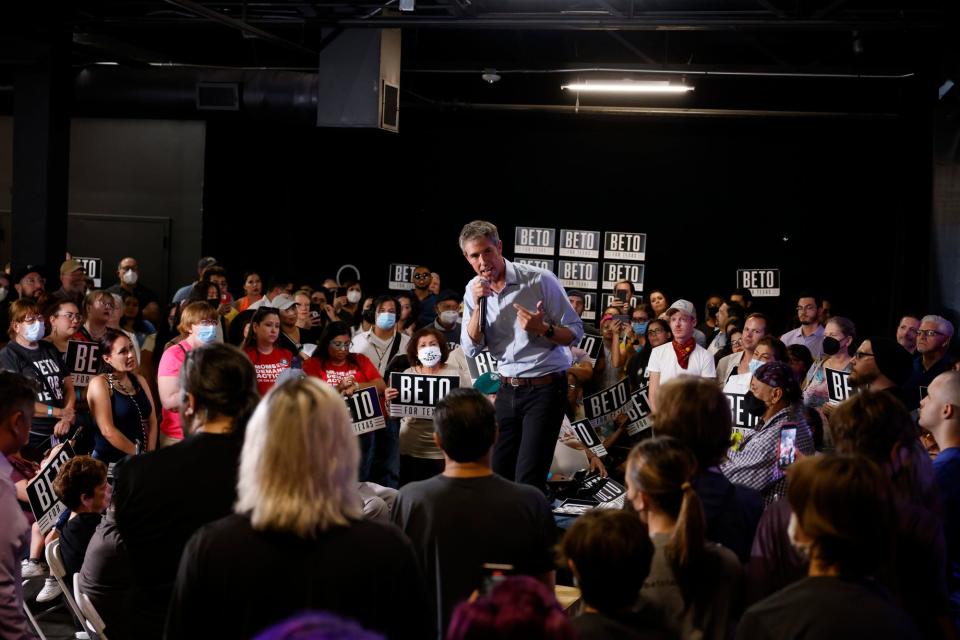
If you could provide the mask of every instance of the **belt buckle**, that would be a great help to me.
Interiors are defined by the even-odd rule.
[[[516,388],[520,386],[521,386],[520,381],[520,379],[516,377],[510,377],[509,379],[509,383],[512,387]]]

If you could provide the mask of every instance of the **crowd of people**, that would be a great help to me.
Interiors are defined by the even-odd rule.
[[[960,626],[960,365],[950,354],[954,325],[941,315],[907,313],[883,335],[858,335],[855,319],[834,315],[816,292],[798,295],[791,325],[778,328],[745,288],[707,298],[702,308],[654,289],[643,302],[630,281],[616,282],[612,305],[600,311],[596,325],[583,321],[585,294],[566,289],[551,272],[505,259],[496,226],[478,220],[463,227],[459,249],[476,274],[458,294],[424,264],[413,270],[410,290],[379,293],[356,281],[300,282],[247,270],[234,291],[226,266],[207,256],[199,261],[196,281],[178,290],[168,305],[142,284],[134,256],[119,261],[116,286],[94,290],[76,259],[63,261],[58,289],[47,288],[43,267],[25,265],[3,275],[10,290],[0,309],[9,337],[0,354],[0,638],[34,637],[22,603],[29,580],[44,579],[40,603],[60,597],[43,552],[57,538],[70,586],[73,574],[114,638],[508,638],[601,640],[619,638],[958,638]],[[425,415],[390,415],[400,396],[391,374],[447,379],[450,389]],[[589,415],[584,399],[621,384],[649,401],[645,427],[631,432],[626,411]],[[561,515],[562,489],[583,481],[584,473],[623,487],[622,501]],[[48,531],[31,508],[27,487],[47,464],[70,449],[51,486],[65,508]],[[347,403],[373,397],[384,426],[359,434]],[[586,423],[603,446],[587,446],[575,433]],[[573,584],[578,588],[575,605],[556,597]]]

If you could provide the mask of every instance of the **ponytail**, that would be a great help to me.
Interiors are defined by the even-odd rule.
[[[695,571],[699,564],[704,552],[706,523],[701,501],[688,479],[680,487],[682,494],[679,511],[676,517],[676,524],[666,547],[666,554],[686,600],[695,585]]]

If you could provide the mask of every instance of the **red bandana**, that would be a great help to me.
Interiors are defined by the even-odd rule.
[[[685,370],[688,368],[690,355],[695,350],[696,343],[693,337],[690,337],[687,342],[682,345],[675,340],[672,343],[680,367]]]

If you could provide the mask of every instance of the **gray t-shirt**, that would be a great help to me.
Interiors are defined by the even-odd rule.
[[[734,622],[731,610],[738,597],[741,567],[736,555],[721,545],[707,542],[701,568],[692,581],[700,591],[696,602],[686,602],[666,554],[666,548],[670,537],[666,534],[655,534],[651,536],[655,549],[650,572],[641,590],[641,597],[660,609],[664,616],[665,623],[682,639],[695,639],[726,638],[730,636]]]

